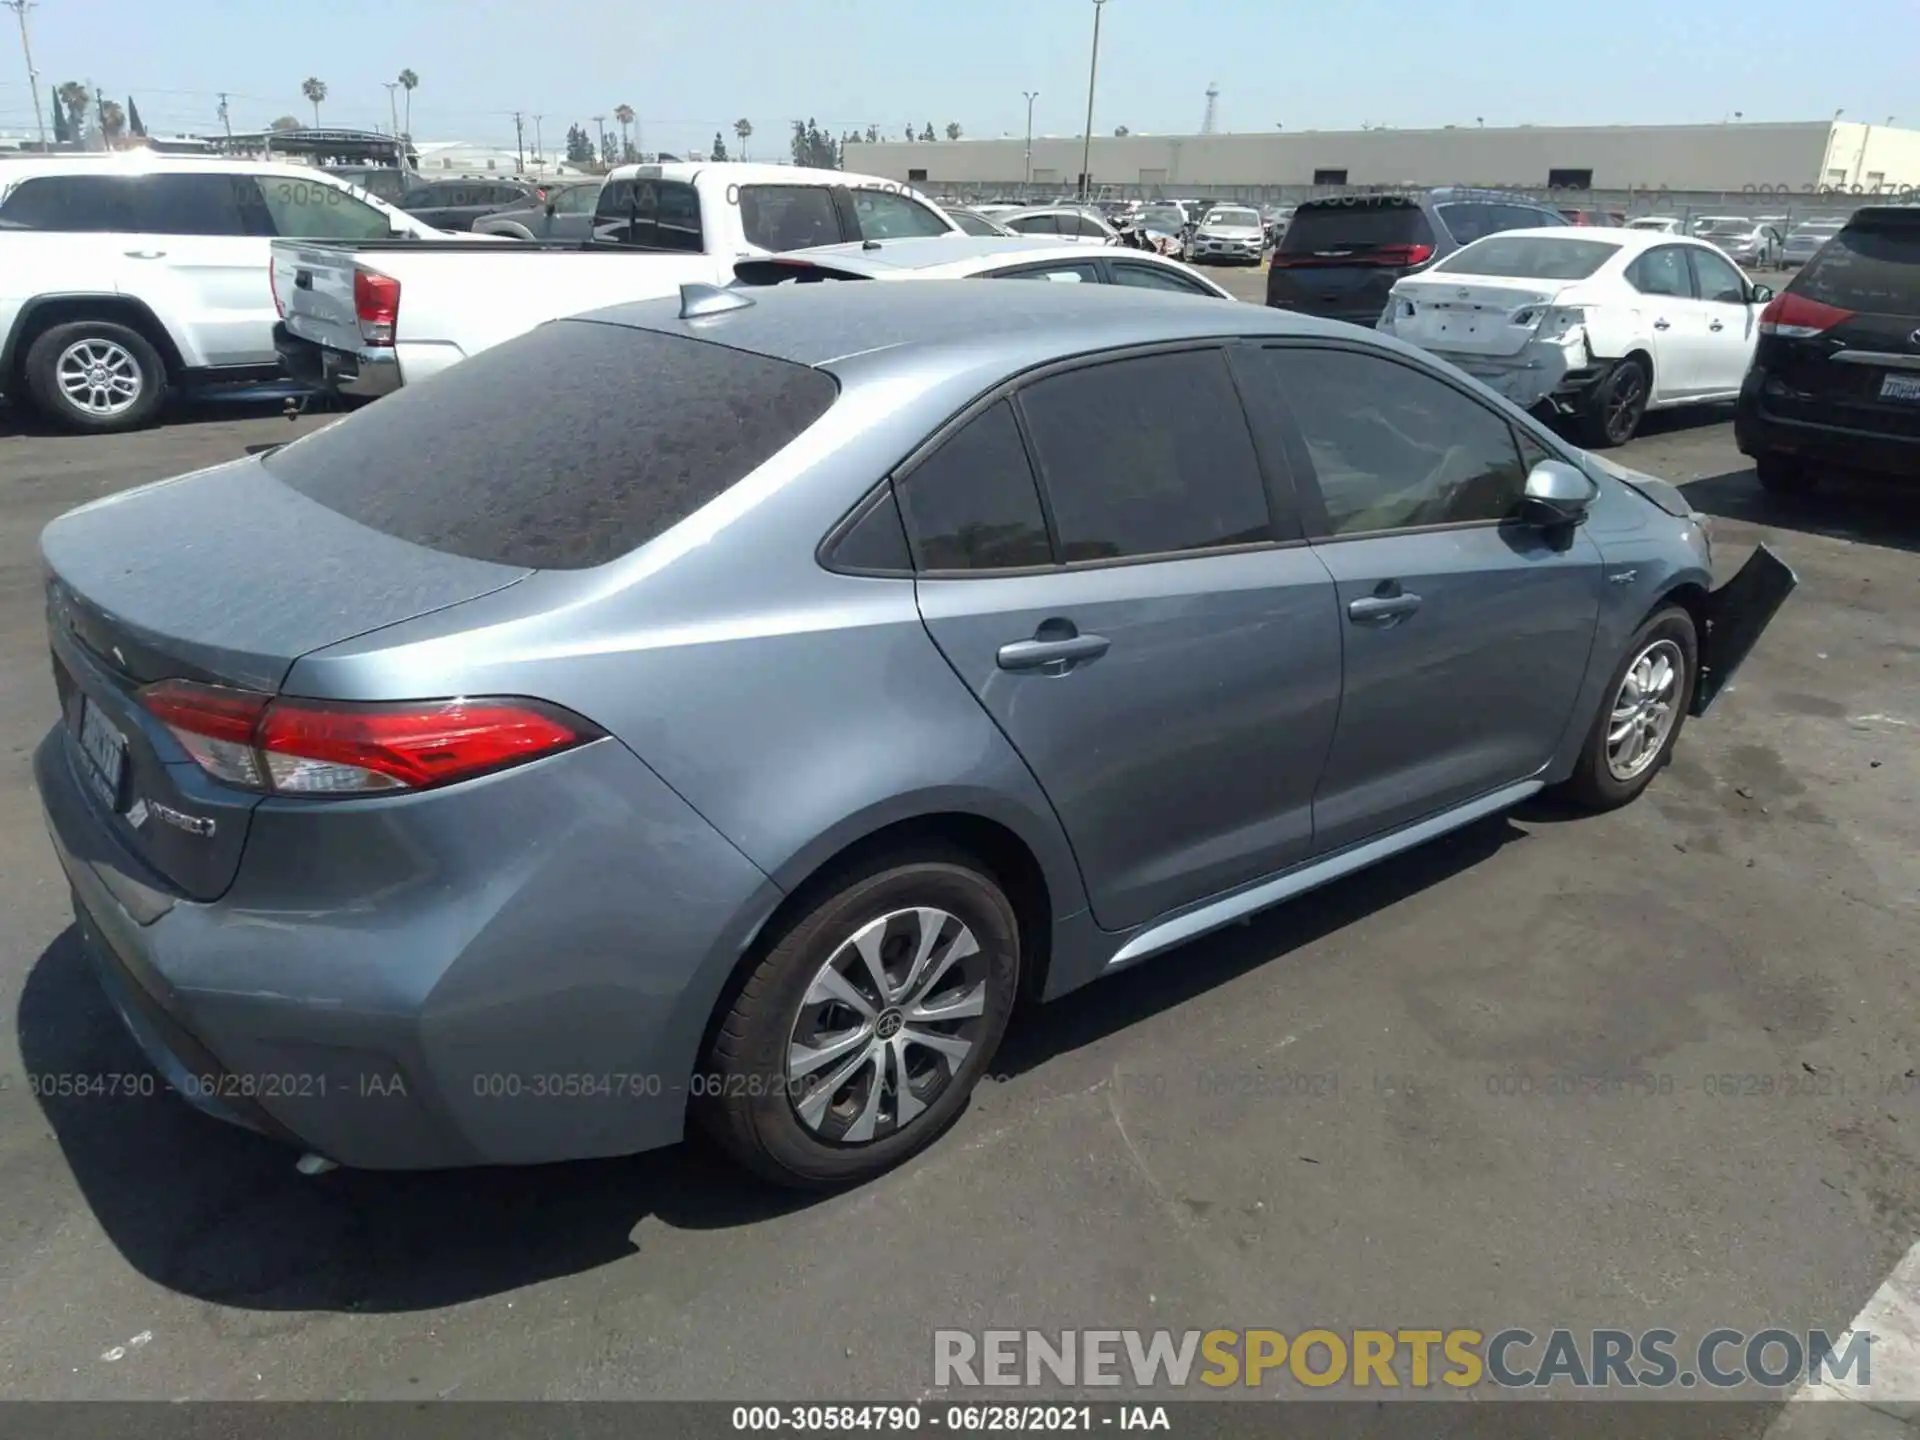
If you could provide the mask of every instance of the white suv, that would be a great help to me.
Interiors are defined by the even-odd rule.
[[[86,431],[130,430],[154,418],[170,385],[280,377],[272,330],[277,317],[271,288],[270,249],[273,238],[358,239],[435,236],[440,233],[313,167],[127,153],[0,159],[0,395],[33,406],[64,428]]]

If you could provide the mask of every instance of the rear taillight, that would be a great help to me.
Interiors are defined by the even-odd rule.
[[[1366,258],[1372,263],[1387,266],[1415,266],[1423,264],[1430,260],[1435,252],[1431,244],[1383,245]]]
[[[391,277],[357,269],[354,274],[354,302],[363,342],[372,346],[391,346],[394,342],[401,287],[399,281]]]
[[[1760,318],[1758,327],[1761,334],[1793,338],[1808,338],[1815,337],[1854,317],[1855,312],[1832,306],[1787,291],[1779,294],[1766,306]]]
[[[145,687],[138,697],[209,776],[242,788],[292,796],[345,796],[431,788],[499,770],[599,738],[600,732],[580,718],[542,702],[515,698],[471,698],[374,704],[280,697],[181,680],[167,680]]]

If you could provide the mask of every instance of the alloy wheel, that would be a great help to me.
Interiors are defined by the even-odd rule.
[[[1613,443],[1625,443],[1635,433],[1647,396],[1645,376],[1637,364],[1627,364],[1617,371],[1607,393],[1604,412],[1606,434]]]
[[[125,347],[111,340],[95,338],[76,342],[61,353],[55,365],[55,378],[63,396],[75,409],[96,417],[113,417],[124,413],[138,403],[146,382],[138,361]]]
[[[1629,782],[1643,774],[1658,758],[1678,718],[1678,704],[1683,688],[1685,657],[1674,640],[1659,639],[1648,645],[1628,667],[1609,712],[1606,746],[1607,766],[1615,780]]]

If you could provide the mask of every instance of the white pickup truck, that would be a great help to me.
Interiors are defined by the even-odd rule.
[[[686,283],[727,284],[741,259],[838,243],[965,233],[939,207],[898,183],[837,171],[728,162],[619,166],[601,189],[590,240],[583,244],[507,241],[484,246],[444,241],[378,240],[341,244],[288,241],[273,246],[273,289],[282,318],[274,342],[285,372],[303,383],[351,396],[374,397],[419,380],[549,320],[612,304],[674,295]]]

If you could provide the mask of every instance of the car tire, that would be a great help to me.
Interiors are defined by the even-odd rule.
[[[1755,458],[1756,477],[1762,489],[1770,495],[1785,498],[1798,498],[1807,495],[1814,487],[1814,478],[1796,458],[1775,454],[1767,454]]]
[[[1643,418],[1650,393],[1650,375],[1645,364],[1636,357],[1628,357],[1613,364],[1588,392],[1577,414],[1577,427],[1581,445],[1590,450],[1608,449],[1626,443],[1634,437]]]
[[[1686,720],[1698,677],[1698,637],[1692,617],[1684,608],[1672,604],[1659,609],[1636,631],[1608,682],[1573,774],[1559,789],[1563,797],[1584,808],[1603,811],[1635,800],[1669,760]],[[1662,683],[1662,662],[1671,669],[1671,679]],[[1651,720],[1627,720],[1628,712]],[[1621,733],[1631,723],[1634,737]],[[1629,738],[1636,738],[1635,748],[1629,749]]]
[[[717,1026],[691,1091],[695,1118],[731,1157],[765,1180],[796,1189],[831,1189],[859,1183],[892,1169],[934,1141],[961,1110],[999,1045],[1019,991],[1020,931],[1012,904],[994,878],[969,855],[943,847],[923,847],[854,865],[822,880],[754,961]],[[952,1010],[949,1018],[927,1020],[920,1008]],[[920,952],[927,958],[916,983],[913,961]]]
[[[27,352],[23,368],[27,389],[39,411],[55,424],[71,431],[105,433],[133,430],[151,422],[164,402],[167,385],[166,365],[152,344],[136,330],[106,320],[82,320],[55,325],[36,338]]]

